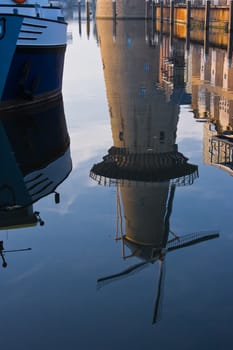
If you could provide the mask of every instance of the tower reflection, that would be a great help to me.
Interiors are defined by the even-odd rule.
[[[59,194],[56,190],[59,185],[64,181],[71,171],[72,167],[72,162],[70,154],[70,139],[68,133],[64,112],[62,95],[61,94],[55,98],[43,101],[39,104],[35,103],[15,109],[10,109],[1,111],[0,120],[0,140],[1,152],[0,157],[2,166],[0,173],[0,230],[23,228],[39,224],[44,225],[39,212],[33,210],[33,203],[54,192],[55,204],[60,202]],[[5,266],[3,242],[1,240],[0,253]]]
[[[176,235],[170,228],[170,219],[176,186],[183,186],[192,185],[198,175],[198,166],[188,162],[188,158],[178,151],[178,147],[176,143],[176,133],[179,116],[179,105],[190,97],[185,91],[184,76],[184,43],[173,41],[173,47],[168,37],[163,37],[161,44],[156,44],[145,35],[144,23],[140,21],[118,21],[112,38],[111,21],[97,21],[98,36],[102,57],[113,139],[114,144],[100,163],[93,165],[90,176],[100,184],[107,185],[115,185],[117,189],[117,238],[122,241],[123,258],[139,257],[142,261],[121,272],[98,279],[99,285],[117,278],[127,276],[141,267],[159,260],[161,266],[158,281],[158,285],[153,317],[153,324],[159,319],[160,306],[165,256],[167,252],[200,242],[209,239],[218,237],[218,233],[198,232],[183,236]],[[126,255],[126,247],[131,251]]]

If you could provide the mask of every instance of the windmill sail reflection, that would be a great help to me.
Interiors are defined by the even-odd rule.
[[[1,112],[0,121],[0,139],[1,153],[0,158],[2,166],[0,173],[0,230],[13,229],[44,224],[39,212],[33,210],[33,203],[46,196],[54,192],[55,198],[55,202],[59,203],[59,194],[56,189],[66,178],[72,170],[72,163],[70,153],[70,139],[68,134],[64,112],[62,94],[53,99],[46,100],[39,104],[34,104],[16,109],[5,110]],[[2,248],[1,254],[5,251]]]
[[[112,131],[112,135],[114,144],[100,163],[94,164],[89,175],[101,185],[116,185],[117,221],[117,239],[122,241],[122,254],[124,259],[136,257],[142,260],[120,272],[98,279],[97,283],[99,287],[114,280],[128,276],[156,261],[160,261],[160,267],[153,314],[153,323],[158,320],[161,306],[162,289],[164,278],[164,268],[165,256],[168,251],[174,250],[201,242],[205,240],[218,237],[218,232],[198,232],[192,235],[178,236],[170,228],[170,220],[176,186],[191,186],[198,176],[198,166],[188,162],[188,158],[178,151],[178,147],[176,143],[176,133],[179,116],[179,106],[182,102],[186,103],[190,96],[185,92],[184,79],[184,43],[173,41],[173,48],[170,47],[169,38],[163,38],[161,44],[157,45],[148,40],[148,33],[144,33],[144,24],[139,21],[117,21],[116,30],[116,36],[111,36],[111,22],[98,20],[97,28],[102,58]],[[165,75],[166,69],[171,73]]]
[[[175,234],[170,228],[170,219],[175,190],[175,184],[171,185],[167,202],[163,203],[163,198],[160,196],[164,189],[163,183],[151,184],[146,183],[140,186],[140,183],[130,184],[130,186],[124,182],[124,185],[117,185],[117,195],[122,197],[117,199],[117,206],[121,205],[121,209],[117,209],[118,215],[118,228],[120,232],[116,238],[121,240],[122,244],[122,255],[124,259],[136,257],[142,261],[132,265],[124,270],[98,279],[97,284],[99,288],[111,282],[121,278],[125,278],[158,261],[159,265],[158,282],[157,286],[153,316],[153,323],[156,323],[161,317],[160,313],[161,307],[161,300],[163,293],[166,254],[173,251],[219,237],[219,233],[210,231],[195,232],[180,236]],[[124,215],[124,230],[122,227],[122,218]],[[130,253],[126,254],[126,249],[129,249]],[[121,215],[118,214],[121,210]]]

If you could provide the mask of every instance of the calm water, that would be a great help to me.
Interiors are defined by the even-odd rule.
[[[63,105],[61,99],[39,111],[21,115],[29,119],[28,137],[36,122],[38,130],[36,144],[25,141],[25,132],[17,123],[17,117],[4,115],[1,138],[4,143],[4,130],[12,133],[12,140],[26,170],[33,172],[33,162],[40,164],[40,157],[48,157],[47,171],[53,174],[54,183],[41,188],[44,197],[37,201],[37,192],[34,193],[33,211],[38,211],[45,224],[11,229],[1,228],[0,236],[6,250],[32,248],[22,252],[6,253],[7,268],[1,270],[1,342],[5,350],[22,349],[79,349],[83,350],[96,349],[230,349],[232,341],[233,301],[233,253],[232,211],[233,185],[231,131],[233,127],[233,83],[232,78],[233,68],[229,67],[225,50],[210,49],[206,58],[202,46],[192,45],[188,54],[185,50],[185,43],[174,39],[172,52],[169,43],[169,37],[151,37],[143,21],[118,22],[115,28],[110,21],[91,23],[89,36],[86,22],[81,25],[81,37],[79,23],[75,19],[69,22],[69,31],[72,35],[66,53],[63,82]],[[3,172],[2,183],[12,177],[13,184],[16,170],[9,165]],[[197,243],[191,232],[200,235],[218,233],[213,238]],[[172,242],[182,246],[185,236],[192,245],[171,250]],[[54,154],[53,146],[59,156],[50,165],[49,156]],[[26,180],[31,184],[33,176],[29,174]],[[35,159],[33,146],[40,155]],[[50,193],[59,184],[55,191],[61,196]],[[5,145],[7,160],[10,153]],[[70,136],[70,148],[67,140]]]

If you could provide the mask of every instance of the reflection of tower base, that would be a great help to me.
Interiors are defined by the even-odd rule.
[[[128,238],[127,235],[123,236],[123,244],[124,244],[129,248],[131,252],[131,256],[137,257],[143,260],[148,261],[158,258],[161,255],[162,247],[163,249],[162,244],[160,246],[156,247],[150,244],[146,244],[138,243],[130,239]]]
[[[92,178],[100,183],[121,183],[125,180],[131,181],[152,182],[162,182],[172,180],[178,185],[191,184],[198,176],[198,169],[196,165],[186,163],[188,159],[179,152],[174,152],[154,153],[150,152],[144,153],[131,153],[126,149],[122,148],[112,147],[101,163],[96,164],[92,167],[90,175]]]

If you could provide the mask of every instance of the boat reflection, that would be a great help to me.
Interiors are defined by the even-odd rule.
[[[9,109],[1,112],[0,119],[0,139],[1,153],[0,158],[2,166],[0,173],[0,230],[23,228],[38,225],[36,224],[44,225],[39,212],[33,210],[33,203],[46,196],[53,193],[55,197],[55,203],[59,203],[60,197],[56,189],[67,177],[71,171],[72,167],[72,162],[70,154],[70,140],[66,124],[64,112],[62,95],[61,94],[55,98],[43,101],[43,103],[29,105],[16,109]],[[0,252],[3,260],[4,249],[2,241]]]
[[[160,318],[160,313],[165,257],[166,253],[210,239],[218,237],[218,232],[196,232],[182,236],[175,234],[170,228],[170,220],[176,186],[191,186],[198,177],[198,166],[188,162],[188,158],[178,151],[178,146],[176,142],[176,133],[179,116],[179,107],[182,103],[186,104],[190,97],[186,92],[184,82],[184,43],[174,40],[172,49],[168,38],[164,37],[161,44],[152,44],[151,40],[145,40],[144,27],[142,22],[118,21],[116,27],[116,37],[111,36],[111,21],[97,21],[98,39],[101,51],[114,145],[100,163],[94,164],[89,175],[100,184],[107,185],[115,185],[117,196],[117,237],[122,243],[122,254],[124,259],[137,258],[142,260],[121,272],[97,279],[98,286],[121,277],[127,276],[150,263],[161,262],[153,314],[153,324]]]

